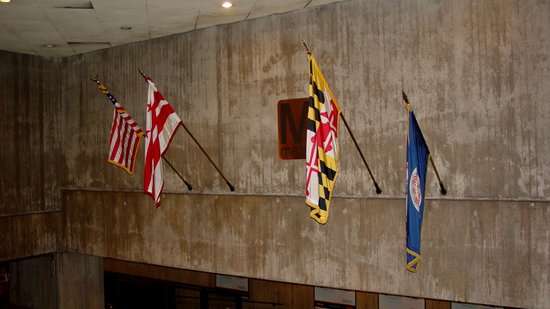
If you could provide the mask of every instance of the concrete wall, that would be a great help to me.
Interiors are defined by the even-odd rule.
[[[0,225],[1,229],[0,238],[0,261],[6,261],[55,252],[58,250],[60,242],[62,229],[61,226],[61,216],[59,211],[54,212],[49,212],[29,214],[15,215],[0,217]]]
[[[60,171],[59,160],[60,143],[62,138],[60,122],[63,114],[62,109],[63,103],[59,97],[61,67],[59,61],[26,55],[0,52],[0,95],[2,110],[0,121],[0,138],[2,142],[2,149],[0,153],[0,165],[2,172],[0,180],[0,216],[4,217],[12,214],[33,213],[60,209],[59,175],[64,171]]]
[[[105,308],[104,301],[103,259],[104,258],[72,253],[63,253],[57,255],[57,262],[56,266],[57,276],[57,286],[58,304],[57,308],[63,309],[78,308]]]
[[[71,253],[63,253],[61,254],[51,254],[19,260],[9,262],[10,303],[27,308],[39,308],[43,309],[56,308],[104,308],[103,279],[103,258]]]
[[[336,198],[331,220],[324,227],[307,218],[301,197],[285,197],[179,194],[164,195],[163,205],[158,209],[151,207],[149,199],[140,193],[73,191],[67,193],[65,200],[67,221],[66,244],[68,250],[102,256],[180,268],[321,286],[449,300],[523,307],[546,308],[548,300],[548,257],[550,238],[547,225],[550,212],[547,203],[429,200],[423,228],[423,256],[418,273],[412,274],[405,270],[404,251],[404,210],[402,199]]]
[[[550,183],[550,106],[546,102],[550,94],[550,3],[546,1],[351,1],[178,35],[63,59],[59,64],[60,96],[49,97],[40,118],[54,120],[38,141],[53,140],[57,142],[43,145],[41,172],[53,195],[24,193],[21,199],[44,205],[55,200],[61,186],[64,219],[63,250],[182,268],[315,285],[508,306],[550,308],[550,212],[549,207]],[[282,99],[307,96],[308,70],[302,39],[306,40],[317,59],[384,193],[378,197],[346,131],[340,130],[340,170],[328,225],[322,226],[309,219],[303,196],[304,160],[282,161],[277,159],[276,102]],[[165,167],[166,186],[161,207],[155,210],[152,200],[142,194],[143,160],[138,160],[134,177],[106,163],[112,108],[108,101],[88,78],[98,76],[144,128],[146,87],[137,70],[140,66],[149,76],[236,188],[232,194],[183,129],[174,140],[167,157],[195,188],[190,194],[175,174]],[[429,170],[422,249],[423,257],[417,274],[408,273],[404,266],[404,165],[407,118],[401,99],[401,89],[407,91],[449,194],[440,199],[434,174]],[[7,127],[6,137],[18,144],[17,131]],[[15,179],[18,172],[1,160],[11,178]],[[11,181],[6,181],[8,192],[16,190]],[[10,151],[8,161],[19,152]]]
[[[59,210],[61,208],[59,182],[59,152],[62,135],[59,131],[62,114],[62,103],[59,99],[59,88],[60,65],[58,61],[31,56],[4,52],[0,52],[0,98],[2,109],[0,116],[0,138],[1,142],[0,159],[0,261],[56,252],[61,230]]]
[[[47,255],[26,259],[9,262],[10,277],[9,275],[10,285],[10,302],[25,308],[35,308],[52,309],[57,308],[56,277],[56,262],[55,255]]]
[[[404,165],[407,116],[401,98],[401,90],[405,90],[412,102],[436,163],[453,197],[514,198],[547,198],[550,193],[550,144],[545,133],[550,130],[548,96],[549,80],[548,1],[344,1],[339,3],[308,10],[212,28],[69,58],[65,62],[63,130],[64,134],[63,169],[70,171],[65,182],[67,187],[128,190],[141,188],[142,161],[138,161],[137,176],[131,178],[104,163],[112,113],[109,102],[88,78],[98,75],[140,124],[145,125],[146,85],[136,69],[140,67],[153,78],[160,90],[197,138],[234,184],[239,194],[303,194],[303,161],[281,161],[277,159],[276,103],[281,99],[307,96],[308,70],[305,50],[300,40],[305,39],[314,53],[386,196],[401,196],[403,192]],[[223,182],[189,137],[182,131],[176,138],[167,156],[199,192],[216,193],[228,191]],[[346,131],[341,131],[341,171],[335,194],[348,196],[375,196],[369,177]],[[167,192],[186,192],[185,185],[167,168]],[[429,189],[436,195],[436,177],[429,177]]]
[[[480,303],[549,308],[550,240],[548,197],[550,193],[550,121],[550,107],[545,102],[550,93],[550,4],[546,1],[348,1],[323,7],[217,27],[66,59],[67,85],[64,102],[79,98],[79,103],[66,105],[64,126],[66,150],[67,186],[77,190],[67,191],[64,199],[67,224],[65,248],[72,251],[169,266],[316,285]],[[277,159],[276,103],[282,99],[307,96],[307,60],[301,39],[308,41],[362,148],[384,193],[378,197],[347,132],[341,130],[341,163],[330,222],[323,227],[310,220],[303,200],[304,160],[282,161]],[[185,133],[177,135],[167,156],[195,188],[191,195],[174,173],[165,167],[166,190],[161,207],[155,210],[152,201],[140,193],[106,192],[110,190],[141,191],[142,161],[138,162],[133,178],[104,163],[111,112],[107,101],[86,78],[99,74],[139,123],[144,124],[146,88],[137,71],[138,66],[150,75],[177,112],[236,187],[236,194],[230,194],[221,179]],[[408,93],[449,193],[444,199],[428,199],[422,246],[424,256],[417,274],[408,273],[404,267],[404,166],[407,117],[401,98],[401,89]],[[439,198],[436,179],[430,170],[426,196]]]

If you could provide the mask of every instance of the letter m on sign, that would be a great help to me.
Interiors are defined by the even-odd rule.
[[[277,106],[278,116],[278,157],[282,160],[305,159],[306,155],[306,129],[308,106],[309,98],[301,98],[297,99],[288,99],[279,101]]]

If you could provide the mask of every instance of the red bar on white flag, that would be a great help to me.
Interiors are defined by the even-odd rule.
[[[163,189],[164,183],[162,175],[162,162],[161,158],[167,151],[173,137],[179,126],[183,124],[181,120],[172,107],[162,96],[156,88],[154,83],[150,78],[146,78],[149,84],[147,110],[146,136],[144,172],[144,191],[154,199],[156,208],[160,206],[160,195]]]

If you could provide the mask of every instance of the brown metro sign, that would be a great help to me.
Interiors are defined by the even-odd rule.
[[[310,98],[300,98],[296,99],[292,99],[280,100],[277,105],[278,121],[278,157],[282,160],[305,159],[306,155],[306,142],[308,102]]]

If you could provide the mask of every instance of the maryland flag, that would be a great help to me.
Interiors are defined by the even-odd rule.
[[[417,266],[420,260],[420,250],[421,228],[423,216],[424,204],[424,197],[427,169],[430,153],[414,114],[408,103],[407,108],[409,112],[409,128],[407,144],[407,186],[406,209],[407,216],[406,231],[407,233],[406,242],[407,262],[406,269],[412,272],[416,272]]]
[[[338,121],[340,113],[340,109],[312,54],[308,52],[308,57],[310,72],[308,117],[307,124],[306,149],[306,204],[312,208],[310,216],[321,224],[325,224],[328,218],[330,203],[330,199],[337,175],[338,169],[338,144],[337,140],[338,134]]]
[[[106,95],[114,106],[113,119],[110,136],[110,146],[108,162],[120,167],[130,174],[133,174],[135,160],[140,141],[144,134],[142,130],[122,106],[99,80],[94,80],[97,84],[102,93]]]

